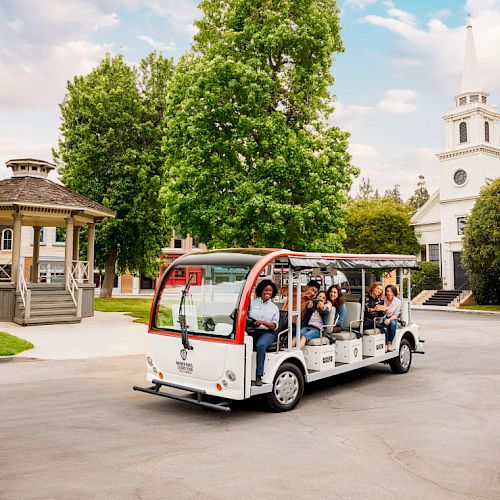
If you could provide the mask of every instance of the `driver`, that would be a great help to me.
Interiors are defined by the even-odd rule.
[[[256,385],[261,386],[264,369],[264,365],[267,348],[276,340],[276,335],[279,323],[279,308],[270,300],[278,294],[277,286],[271,280],[265,279],[257,285],[255,293],[256,297],[252,299],[248,316],[255,321],[256,331],[249,334],[253,337],[256,351]]]

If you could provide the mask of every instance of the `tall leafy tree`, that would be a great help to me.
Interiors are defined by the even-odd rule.
[[[357,170],[350,165],[346,133],[327,123],[333,110],[329,87],[334,83],[330,71],[334,53],[342,50],[337,6],[334,0],[255,0],[201,0],[200,7],[204,15],[197,23],[199,30],[191,51],[179,62],[169,98],[164,147],[167,155],[168,181],[166,188],[169,215],[178,232],[195,234],[210,247],[231,246],[287,247],[293,249],[338,249],[343,235],[344,203]]]
[[[411,211],[417,211],[420,207],[424,205],[429,198],[429,194],[425,184],[425,177],[419,174],[418,179],[417,187],[413,195],[408,199],[406,203]]]
[[[61,167],[59,171],[64,185],[116,211],[116,218],[104,221],[97,226],[96,239],[96,265],[106,270],[101,296],[111,296],[116,268],[120,273],[127,269],[151,276],[157,268],[156,261],[161,247],[171,235],[164,214],[164,203],[160,195],[164,165],[161,144],[167,87],[173,71],[172,61],[153,54],[141,62],[138,68],[130,68],[120,55],[113,57],[109,55],[88,75],[75,77],[67,86],[67,93],[60,106],[62,118],[58,148],[53,154]]]
[[[488,186],[482,189],[467,220],[464,230],[463,252],[462,259],[465,267],[468,271],[471,288],[475,293],[477,301],[481,304],[500,304],[500,178],[498,178]]]
[[[352,201],[348,207],[347,227],[346,229],[347,237],[344,243],[345,251],[356,253],[382,253],[413,254],[419,251],[420,247],[410,222],[410,215],[404,206],[390,198],[371,199],[367,200],[358,198]]]
[[[368,176],[367,178],[362,177],[359,184],[358,191],[358,198],[364,199],[377,198],[379,197],[378,192],[378,188],[376,191],[373,187]]]
[[[387,189],[385,192],[384,197],[392,199],[395,203],[402,204],[403,202],[401,196],[400,189],[400,185],[396,183],[392,189]]]

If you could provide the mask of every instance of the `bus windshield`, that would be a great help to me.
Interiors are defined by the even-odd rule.
[[[179,316],[185,314],[187,331],[196,334],[227,337],[234,336],[234,322],[240,295],[251,266],[199,265],[179,265],[172,269],[164,282],[164,286],[157,303],[154,318],[154,327],[161,329],[172,329],[181,331]],[[190,279],[191,283],[182,304],[182,295],[185,285]]]

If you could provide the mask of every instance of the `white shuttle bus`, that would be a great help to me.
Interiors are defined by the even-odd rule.
[[[410,269],[418,267],[414,256],[373,254],[369,255],[325,254],[266,249],[226,249],[186,254],[174,261],[161,278],[153,301],[147,338],[147,378],[150,387],[133,386],[135,390],[223,411],[230,411],[230,402],[264,394],[272,411],[291,411],[302,398],[305,384],[378,363],[387,363],[394,373],[406,373],[410,369],[413,353],[423,353],[423,341],[419,336],[418,326],[412,322],[410,304]],[[332,321],[321,329],[320,337],[308,341],[303,349],[292,346],[293,332],[297,332],[296,344],[300,346],[301,296],[305,285],[312,278],[324,287],[335,282],[343,288],[346,310],[342,330]],[[365,302],[365,288],[373,274],[390,271],[397,285],[402,305],[392,351],[386,352],[385,337],[376,326],[363,330],[363,314]],[[249,308],[257,286],[263,279],[272,280],[279,292],[272,300],[281,312],[275,340],[266,350],[262,380],[256,383],[256,355],[252,333],[255,323],[249,316]],[[362,287],[360,294],[350,294],[344,272],[360,270]],[[292,297],[290,310],[282,310],[287,299]],[[184,278],[183,285],[178,284],[180,278]]]

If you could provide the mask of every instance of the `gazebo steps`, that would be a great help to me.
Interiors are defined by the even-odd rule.
[[[30,306],[30,314],[27,320],[24,313],[26,309],[20,293],[16,293],[16,310],[14,322],[23,325],[42,324],[65,323],[75,323],[81,321],[81,317],[77,316],[77,308],[69,292],[64,287],[64,285],[30,284],[31,295]]]
[[[30,317],[30,319],[26,320],[23,318],[14,317],[13,321],[18,324],[25,326],[39,324],[41,325],[46,324],[71,323],[80,323],[82,318],[75,316],[57,316],[35,317]]]

